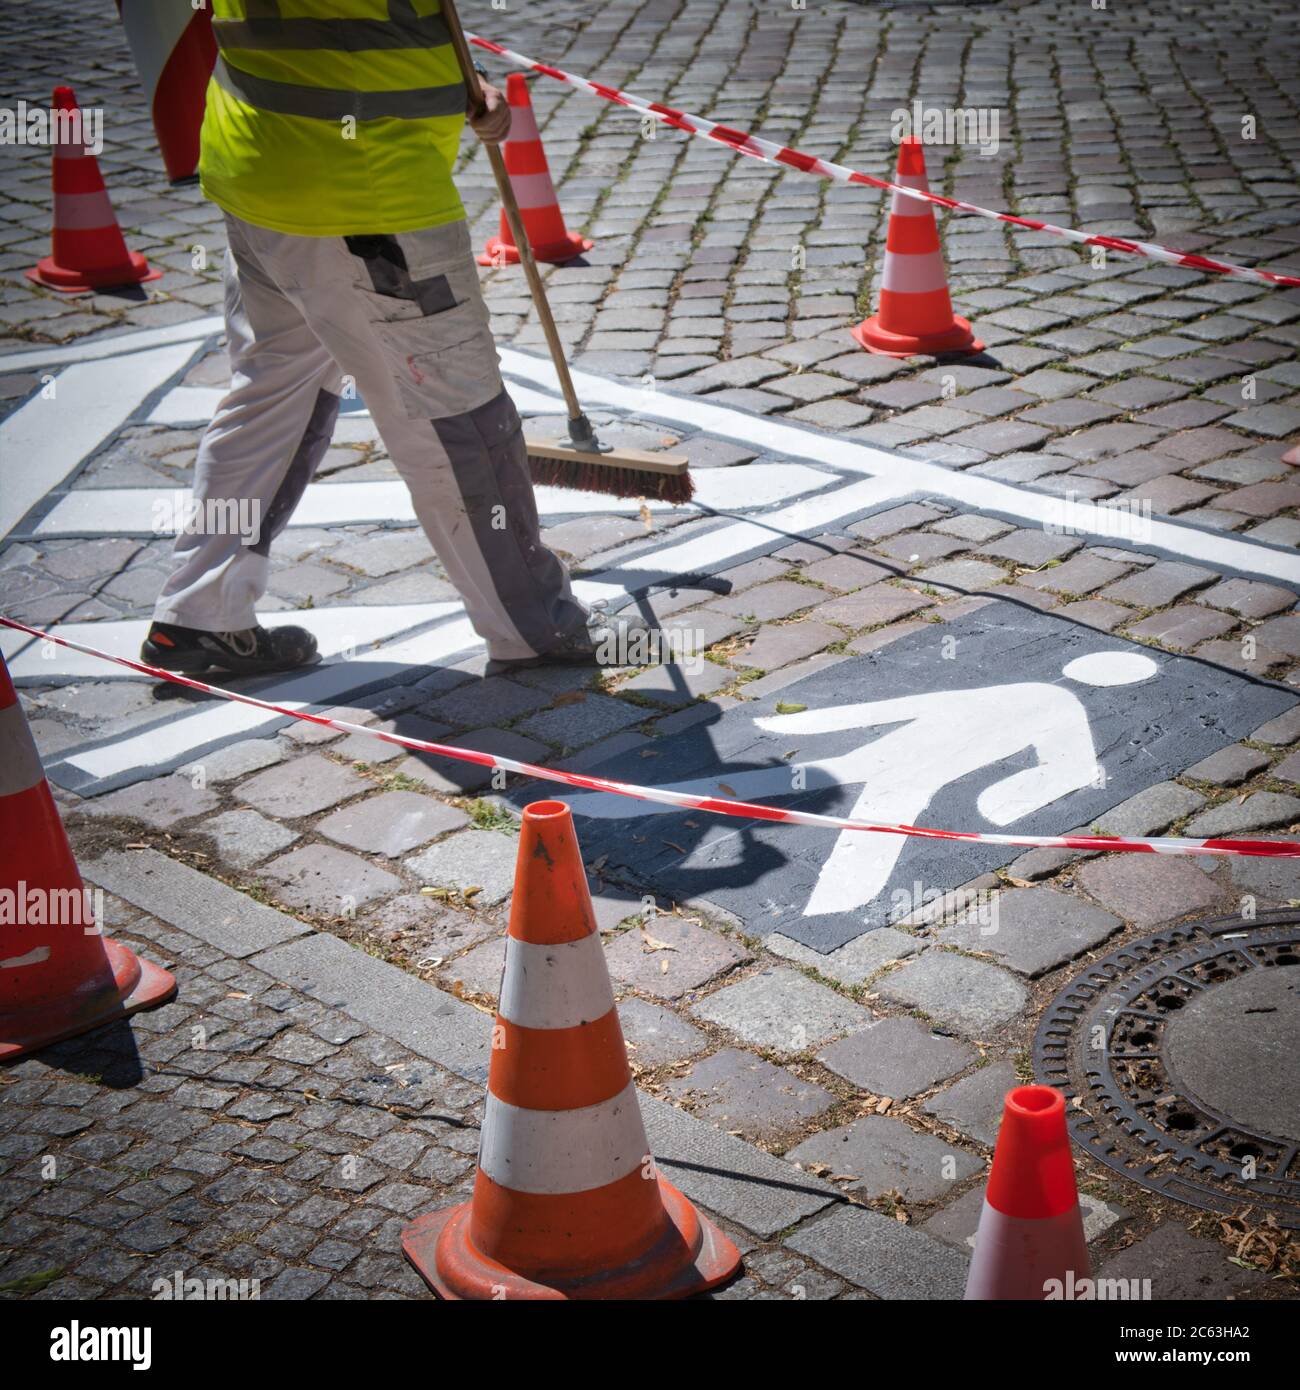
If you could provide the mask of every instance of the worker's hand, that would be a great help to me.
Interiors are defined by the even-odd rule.
[[[472,129],[481,140],[489,144],[498,144],[508,136],[511,125],[510,108],[503,94],[491,85],[484,83],[482,87],[485,105],[477,111],[467,106],[467,116]]]

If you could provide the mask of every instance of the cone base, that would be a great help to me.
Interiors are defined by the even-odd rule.
[[[170,1000],[176,993],[177,983],[171,974],[117,942],[105,940],[103,944],[113,975],[113,988],[87,998],[74,995],[44,1008],[0,1015],[0,1062],[12,1061],[51,1044],[92,1030],[141,1010],[156,1007]]]
[[[740,1269],[741,1257],[737,1247],[679,1191],[660,1176],[658,1184],[672,1230],[634,1263],[593,1275],[542,1283],[509,1269],[479,1252],[471,1243],[469,1231],[472,1202],[424,1214],[402,1233],[402,1246],[406,1258],[438,1297],[449,1301],[538,1300],[662,1300],[687,1298],[725,1283]]]
[[[128,286],[161,278],[163,272],[152,268],[139,252],[128,252],[129,264],[103,269],[78,269],[57,265],[52,256],[43,258],[37,266],[26,271],[26,277],[46,288],[69,293]]]
[[[575,233],[568,233],[565,240],[532,248],[534,261],[549,263],[564,263],[594,248],[594,242]],[[492,236],[487,242],[483,251],[477,259],[477,263],[484,266],[514,265],[520,262],[519,252],[514,244],[505,242],[498,236]]]
[[[954,315],[952,327],[941,333],[920,335],[898,334],[882,327],[878,315],[873,315],[851,330],[853,338],[866,350],[876,354],[903,358],[917,355],[968,354],[983,352],[984,344],[976,339],[970,324],[964,318]]]

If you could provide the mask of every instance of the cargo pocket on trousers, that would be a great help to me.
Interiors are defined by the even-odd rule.
[[[411,419],[441,419],[464,414],[489,402],[503,390],[494,341],[480,304],[469,300],[452,308],[417,319],[398,319],[372,325],[391,359],[391,365],[405,412]]]

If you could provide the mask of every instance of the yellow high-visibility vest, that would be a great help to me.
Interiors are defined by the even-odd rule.
[[[212,0],[214,30],[220,51],[209,87],[201,140],[200,179],[205,194],[220,207],[255,225],[299,235],[330,236],[409,231],[459,220],[465,214],[452,178],[465,112],[466,92],[437,0]]]

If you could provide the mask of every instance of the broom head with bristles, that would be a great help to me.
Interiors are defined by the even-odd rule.
[[[674,505],[690,502],[694,492],[688,459],[683,456],[626,449],[611,449],[606,452],[584,451],[563,443],[527,439],[526,444],[532,477],[535,484],[606,494],[622,498],[654,498]]]

